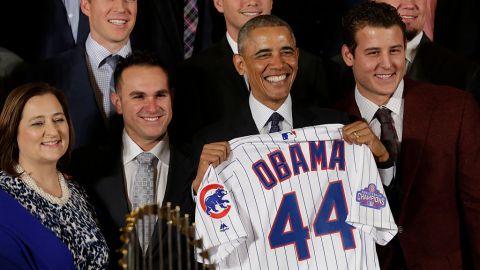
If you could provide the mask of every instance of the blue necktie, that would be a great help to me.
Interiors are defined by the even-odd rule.
[[[269,118],[267,123],[270,122],[271,122],[271,126],[269,132],[270,133],[276,132],[280,131],[280,128],[279,123],[285,119],[279,114],[280,113],[274,112]]]

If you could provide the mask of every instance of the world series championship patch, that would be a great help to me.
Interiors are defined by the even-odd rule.
[[[356,193],[356,201],[360,203],[361,206],[377,209],[380,209],[386,206],[386,198],[384,195],[380,193],[375,184],[371,183],[366,188],[362,189]]]

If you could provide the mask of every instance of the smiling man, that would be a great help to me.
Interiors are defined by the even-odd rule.
[[[111,266],[116,269],[120,253],[116,251],[123,245],[120,241],[120,228],[125,227],[125,216],[133,210],[146,204],[156,204],[163,205],[167,202],[171,202],[173,206],[180,205],[182,212],[191,213],[193,205],[190,192],[191,181],[193,173],[192,168],[184,148],[172,144],[169,139],[167,129],[172,117],[172,95],[167,72],[156,56],[140,52],[135,52],[120,61],[114,74],[116,90],[111,97],[117,113],[123,117],[124,129],[102,145],[78,149],[71,160],[75,165],[74,174],[87,189],[90,197],[97,211],[101,227],[111,251]],[[168,248],[166,236],[164,243],[159,243],[159,238],[154,231],[145,242],[140,241],[141,248],[145,254],[148,250],[152,251],[154,268],[159,270],[159,245],[166,245],[162,248],[165,253],[163,262],[168,264],[167,255]],[[176,248],[174,248],[174,263],[181,259],[175,257]]]
[[[202,128],[219,120],[224,116],[237,110],[244,101],[248,99],[250,87],[247,77],[237,73],[236,69],[232,61],[233,55],[238,53],[238,36],[241,27],[251,19],[261,15],[267,15],[271,13],[273,0],[213,0],[216,10],[223,14],[227,30],[223,39],[214,45],[180,64],[173,77],[173,85],[177,93],[174,103],[175,118],[172,123],[172,129],[176,137],[187,141],[191,140],[191,136]],[[292,86],[292,100],[303,105],[326,105],[329,100],[323,63],[321,59],[301,50],[297,55],[298,66],[296,79]],[[195,110],[195,115],[189,112]],[[186,126],[184,122],[190,122]]]
[[[247,22],[240,30],[238,36],[238,43],[239,53],[234,56],[234,64],[238,74],[247,76],[250,87],[250,95],[237,109],[226,115],[223,119],[201,131],[196,139],[196,146],[200,149],[206,143],[201,154],[197,176],[193,185],[194,189],[198,188],[202,178],[209,164],[217,165],[228,156],[228,145],[227,140],[243,136],[290,130],[294,128],[333,123],[346,123],[348,120],[345,114],[336,111],[304,106],[295,103],[290,96],[291,89],[296,77],[298,69],[298,50],[293,32],[288,24],[274,15],[261,15]]]
[[[431,40],[424,32],[424,27],[426,22],[427,4],[427,0],[375,0],[375,2],[381,2],[386,3],[396,8],[406,26],[406,32],[407,44],[406,49],[407,71],[406,76],[411,79],[423,82],[431,83],[439,85],[446,85],[471,92],[480,103],[480,66],[462,56],[442,47]]]
[[[391,159],[397,170],[393,179],[383,179],[386,186],[387,195],[399,232],[392,242],[378,251],[382,269],[446,269],[476,269],[480,267],[480,219],[480,176],[479,172],[480,134],[480,110],[472,96],[464,91],[445,86],[438,86],[416,82],[402,77],[405,71],[406,31],[404,23],[394,7],[384,3],[366,2],[351,10],[344,19],[344,44],[342,48],[343,61],[352,68],[356,84],[355,92],[346,99],[342,107],[354,118],[362,118],[388,147]]]
[[[90,32],[85,43],[78,46],[42,63],[35,71],[32,80],[47,81],[65,93],[71,113],[72,121],[75,129],[76,141],[75,148],[85,146],[107,136],[110,130],[114,125],[112,119],[115,114],[114,106],[111,101],[112,81],[112,75],[118,59],[127,55],[132,51],[130,43],[130,35],[136,22],[137,8],[137,0],[80,0],[81,11],[88,17]]]

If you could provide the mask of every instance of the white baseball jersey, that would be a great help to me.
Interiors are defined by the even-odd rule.
[[[202,238],[204,246],[209,251],[210,259],[221,269],[380,269],[374,242],[384,245],[392,239],[397,231],[372,154],[366,146],[350,145],[342,140],[341,125],[334,124],[296,129],[289,132],[248,136],[230,141],[231,151],[229,159],[214,169],[210,166],[198,192],[195,220],[198,238]]]

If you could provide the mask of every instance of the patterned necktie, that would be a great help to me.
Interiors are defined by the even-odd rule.
[[[146,152],[140,154],[135,158],[138,163],[138,167],[133,184],[132,208],[135,209],[146,205],[155,203],[154,198],[155,187],[154,182],[154,161],[156,158],[153,154]],[[140,244],[142,247],[145,253],[150,242],[150,238],[153,233],[155,223],[155,219],[152,219],[149,215],[143,219],[144,224],[140,223],[137,229]]]
[[[393,161],[396,165],[399,152],[399,142],[395,127],[394,126],[394,122],[391,116],[391,112],[388,108],[382,107],[377,110],[375,116],[379,121],[381,125],[381,134],[380,138],[389,153],[389,159]],[[399,176],[395,174],[389,185],[385,189],[386,194],[388,199],[390,203],[390,207],[395,218],[398,218],[401,204],[402,196],[402,190],[400,185],[400,181]]]
[[[268,122],[271,122],[271,127],[269,131],[269,133],[277,132],[281,130],[280,129],[279,123],[285,119],[279,114],[280,113],[274,112],[268,120]]]
[[[184,43],[184,58],[187,59],[192,55],[194,47],[195,37],[196,32],[198,24],[198,11],[197,0],[184,0],[184,33],[183,37]]]
[[[377,110],[374,117],[377,118],[381,125],[381,134],[380,138],[382,142],[385,146],[390,155],[390,159],[396,162],[398,157],[399,149],[399,142],[395,127],[394,122],[391,116],[391,112],[388,108],[382,107]]]
[[[115,113],[115,111],[112,103],[111,102],[111,94],[114,90],[115,92],[114,78],[113,74],[118,63],[118,62],[122,57],[118,55],[110,55],[104,59],[105,63],[109,65],[111,68],[110,79],[109,90],[104,93],[103,94],[103,103],[105,111],[107,118],[108,118]]]

